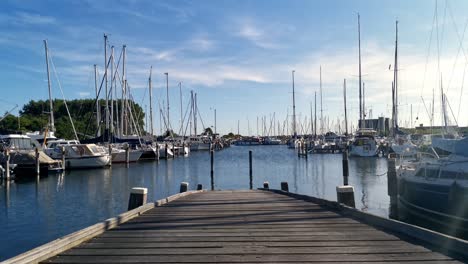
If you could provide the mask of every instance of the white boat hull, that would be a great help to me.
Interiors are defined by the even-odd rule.
[[[106,166],[109,165],[110,159],[109,155],[103,155],[101,156],[90,156],[84,157],[70,158],[66,158],[65,161],[66,166],[64,167],[67,169],[91,168],[101,168]]]
[[[112,153],[112,162],[115,163],[125,163],[126,161],[126,153],[125,151],[123,152]],[[140,151],[130,151],[129,156],[129,162],[134,162],[138,161],[143,152]]]

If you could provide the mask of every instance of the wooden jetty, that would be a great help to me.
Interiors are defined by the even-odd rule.
[[[464,259],[456,253],[468,254],[466,241],[450,237],[421,228],[367,214],[350,207],[317,198],[280,191],[264,189],[260,190],[230,191],[192,191],[176,195],[132,210],[93,229],[88,229],[85,234],[77,232],[62,239],[70,242],[64,244],[60,239],[6,261],[8,263],[42,262],[47,263],[306,263],[317,262],[362,263],[407,262],[458,263]],[[453,251],[450,257],[433,249],[443,250],[443,245],[449,245]],[[80,239],[72,240],[76,235],[81,235]]]

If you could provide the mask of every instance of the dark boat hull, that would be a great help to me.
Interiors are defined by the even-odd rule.
[[[411,222],[455,236],[464,238],[468,238],[468,188],[464,188],[455,182],[451,185],[444,185],[432,183],[413,182],[401,178],[399,185],[399,218],[404,221]]]

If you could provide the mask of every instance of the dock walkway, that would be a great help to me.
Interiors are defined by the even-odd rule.
[[[457,263],[449,257],[380,230],[317,204],[266,191],[212,191],[192,194],[147,211],[133,219],[103,233],[80,245],[44,261],[44,263],[261,263],[352,262],[364,263],[369,262],[410,262]]]

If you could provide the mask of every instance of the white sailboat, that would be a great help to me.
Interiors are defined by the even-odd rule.
[[[416,155],[419,149],[416,145],[412,143],[410,136],[411,135],[407,135],[399,130],[398,119],[398,21],[396,21],[396,34],[395,45],[394,76],[394,80],[392,86],[392,101],[393,105],[392,110],[392,130],[393,138],[391,142],[391,148],[393,152],[400,156],[412,156]]]
[[[362,85],[361,62],[361,56],[360,33],[360,16],[358,13],[358,36],[359,58],[359,114],[360,112],[358,128],[359,128],[356,134],[352,143],[349,148],[349,154],[352,156],[369,157],[378,156],[378,147],[377,143],[375,139],[376,131],[372,129],[365,128],[365,116],[363,89]]]

